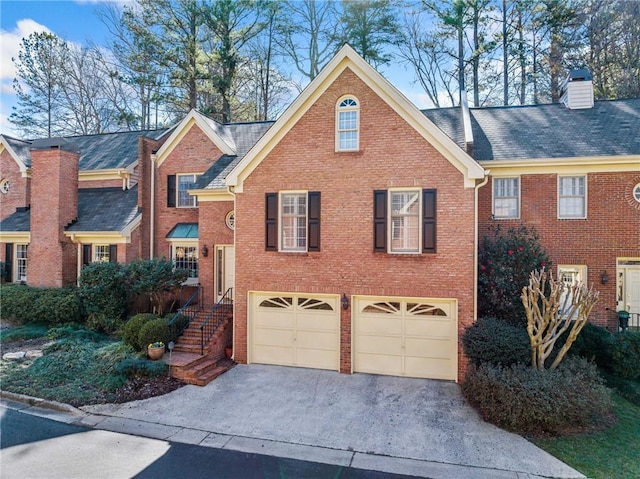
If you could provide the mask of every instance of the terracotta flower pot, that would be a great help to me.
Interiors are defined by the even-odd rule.
[[[151,360],[158,360],[162,358],[164,354],[165,350],[164,346],[160,347],[148,347],[148,355]]]

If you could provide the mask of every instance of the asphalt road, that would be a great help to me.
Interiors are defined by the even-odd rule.
[[[255,478],[276,479],[298,478],[385,479],[401,479],[410,477],[325,464],[176,443],[81,427],[51,420],[10,409],[0,408],[0,479],[28,479],[80,478],[84,479],[149,478],[175,478],[250,479]]]

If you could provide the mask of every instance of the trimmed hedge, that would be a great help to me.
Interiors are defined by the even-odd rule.
[[[166,345],[172,340],[169,325],[169,319],[163,317],[147,321],[141,328],[138,337],[138,343],[142,346],[142,351],[146,351],[147,346],[152,343],[158,341],[162,341]]]
[[[48,325],[57,325],[74,322],[80,322],[82,318],[80,302],[78,297],[76,288],[36,288],[20,285],[3,285],[1,289],[1,297],[2,305],[0,312],[2,319],[18,321],[22,323],[40,323]]]
[[[515,326],[494,318],[482,318],[465,330],[462,339],[464,351],[474,365],[478,366],[482,363],[489,363],[495,365],[510,366],[516,364],[531,364],[531,356],[530,341],[526,330],[520,326]]]
[[[128,358],[121,361],[116,367],[117,374],[121,374],[129,378],[137,376],[150,377],[167,376],[169,365],[162,361],[153,361],[141,358]]]
[[[141,313],[132,317],[126,322],[122,328],[122,339],[124,343],[130,345],[137,351],[141,351],[147,347],[148,343],[141,344],[139,341],[140,329],[148,322],[158,318],[157,315],[150,313]]]
[[[462,387],[463,394],[471,405],[475,407],[485,420],[506,429],[522,434],[560,434],[573,431],[577,428],[592,427],[607,423],[613,409],[610,390],[605,387],[596,367],[582,358],[571,357],[564,360],[556,370],[537,370],[525,365],[516,365],[505,367],[486,364],[470,370]]]
[[[610,370],[616,376],[629,379],[640,379],[640,333],[627,331],[626,332],[614,334],[611,349],[611,357]]]
[[[595,362],[598,367],[608,370],[611,366],[611,349],[613,345],[615,335],[609,332],[606,328],[588,323],[583,328],[569,350],[569,354],[576,355]],[[566,340],[568,333],[567,331],[556,345],[554,349],[559,350]]]

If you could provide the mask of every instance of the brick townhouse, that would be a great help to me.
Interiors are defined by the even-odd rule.
[[[467,364],[458,338],[476,318],[477,244],[493,226],[526,224],[535,227],[560,276],[567,281],[581,279],[596,284],[602,295],[591,320],[615,330],[615,309],[640,312],[640,99],[594,102],[589,76],[577,71],[568,77],[562,104],[496,108],[451,108],[421,111],[346,45],[276,121],[222,125],[193,110],[172,129],[29,141],[0,136],[1,234],[6,280],[40,286],[73,285],[83,264],[92,261],[128,262],[134,258],[167,257],[189,271],[188,285],[202,287],[203,307],[210,308],[227,293],[233,300],[233,344],[235,361],[453,380],[462,380]]]

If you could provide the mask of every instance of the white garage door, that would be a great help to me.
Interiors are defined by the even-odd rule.
[[[425,378],[457,380],[457,301],[452,299],[400,298],[356,297],[354,301],[354,371],[379,374]]]
[[[339,370],[339,296],[279,293],[250,293],[251,362],[257,363]]]

